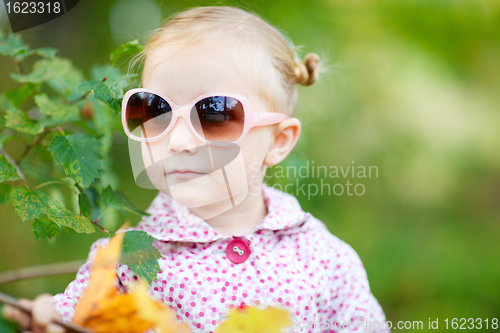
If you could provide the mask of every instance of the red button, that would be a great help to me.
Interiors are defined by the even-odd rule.
[[[226,254],[229,260],[237,264],[242,263],[249,257],[250,253],[250,249],[248,243],[242,239],[237,238],[230,241],[227,246],[226,250]]]

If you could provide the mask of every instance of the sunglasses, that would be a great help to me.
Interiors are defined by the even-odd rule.
[[[122,102],[122,122],[126,135],[135,141],[150,142],[160,140],[168,134],[177,122],[178,117],[182,117],[193,134],[201,141],[216,142],[228,142],[236,144],[243,140],[251,128],[258,126],[264,126],[279,123],[287,119],[287,115],[279,113],[263,112],[257,112],[253,110],[248,99],[241,95],[222,93],[201,95],[186,105],[181,106],[177,105],[165,95],[145,88],[136,88],[126,92]]]

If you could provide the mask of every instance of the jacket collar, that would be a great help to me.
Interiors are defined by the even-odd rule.
[[[146,232],[151,236],[159,240],[189,242],[210,242],[225,238],[230,238],[238,236],[248,238],[253,238],[255,234],[259,234],[265,230],[270,230],[276,232],[294,233],[298,231],[296,227],[299,227],[309,219],[310,215],[302,210],[296,198],[288,194],[275,189],[264,184],[262,187],[262,191],[266,205],[268,209],[268,213],[250,235],[239,235],[229,236],[221,235],[207,223],[188,209],[178,204],[168,196],[161,192],[153,201],[151,205],[146,211],[151,215],[146,217],[135,227],[128,230],[141,230]]]

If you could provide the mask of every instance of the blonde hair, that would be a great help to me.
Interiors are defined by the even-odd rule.
[[[288,43],[283,34],[255,14],[246,11],[235,7],[223,6],[209,6],[192,8],[177,14],[167,19],[167,23],[152,32],[147,40],[144,50],[131,62],[131,68],[139,62],[147,60],[148,55],[167,47],[171,49],[180,50],[184,47],[191,46],[207,45],[222,48],[230,55],[241,72],[254,86],[257,93],[267,104],[271,111],[292,115],[298,98],[297,84],[308,86],[313,84],[316,80],[319,72],[319,56],[315,53],[310,53],[305,56],[303,61],[299,60],[296,53],[297,49]],[[141,85],[154,67],[148,73],[142,72]],[[165,58],[171,55],[165,52]]]

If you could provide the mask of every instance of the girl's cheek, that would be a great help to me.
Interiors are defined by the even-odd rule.
[[[241,143],[241,151],[243,155],[246,173],[249,179],[262,176],[260,171],[264,160],[269,148],[272,137],[272,132],[270,127],[253,128],[248,134],[247,138]]]

